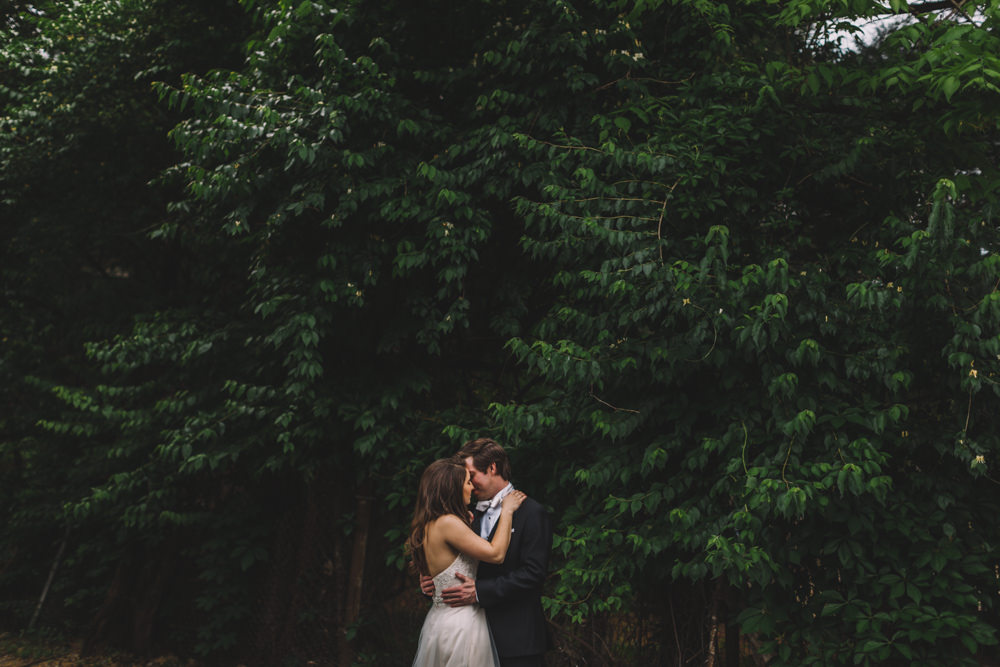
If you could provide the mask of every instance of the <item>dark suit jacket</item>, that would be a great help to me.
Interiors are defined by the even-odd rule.
[[[479,603],[486,611],[498,653],[502,657],[511,657],[544,654],[548,644],[545,620],[541,604],[542,587],[547,575],[548,560],[552,544],[552,530],[549,515],[541,504],[528,497],[513,515],[511,541],[503,564],[495,565],[481,562],[478,567],[477,592]],[[478,534],[480,527],[480,519],[476,517],[472,527]]]

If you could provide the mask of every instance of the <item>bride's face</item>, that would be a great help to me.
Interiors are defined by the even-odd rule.
[[[468,470],[466,470],[465,475],[465,480],[463,486],[463,501],[466,505],[470,504],[473,490],[473,486],[470,475]]]

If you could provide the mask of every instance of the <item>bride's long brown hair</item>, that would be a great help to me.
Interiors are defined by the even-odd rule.
[[[423,473],[419,483],[415,511],[411,526],[411,533],[405,545],[407,553],[411,556],[413,565],[420,574],[429,575],[429,570],[425,553],[423,548],[427,524],[441,516],[452,513],[467,523],[469,522],[468,511],[463,498],[463,489],[467,472],[463,460],[453,458],[436,460],[428,466]]]

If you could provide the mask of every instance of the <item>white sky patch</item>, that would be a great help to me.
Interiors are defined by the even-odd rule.
[[[851,22],[861,30],[835,30],[830,33],[831,40],[837,43],[841,51],[856,51],[872,44],[880,35],[897,29],[903,26],[916,22],[917,18],[910,14],[897,14],[874,17],[869,19],[858,19]],[[842,19],[836,23],[845,23]]]
[[[849,21],[838,19],[830,22],[829,40],[837,44],[841,52],[857,51],[874,43],[881,35],[922,20],[938,21],[945,20],[961,22],[969,22],[980,27],[986,18],[982,8],[976,7],[971,15],[957,7],[955,9],[947,8],[924,13],[919,18],[911,13],[889,14],[868,18],[859,18]],[[847,29],[836,29],[836,25],[841,25],[849,23],[857,27],[857,30]]]

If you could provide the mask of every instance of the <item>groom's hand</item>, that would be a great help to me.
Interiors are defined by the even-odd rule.
[[[442,598],[444,602],[450,606],[455,607],[463,606],[477,603],[476,586],[475,581],[461,573],[456,573],[456,577],[463,583],[459,585],[442,590]]]
[[[434,582],[432,578],[426,575],[420,575],[420,586],[421,590],[424,595],[429,597],[433,597],[435,590]]]

